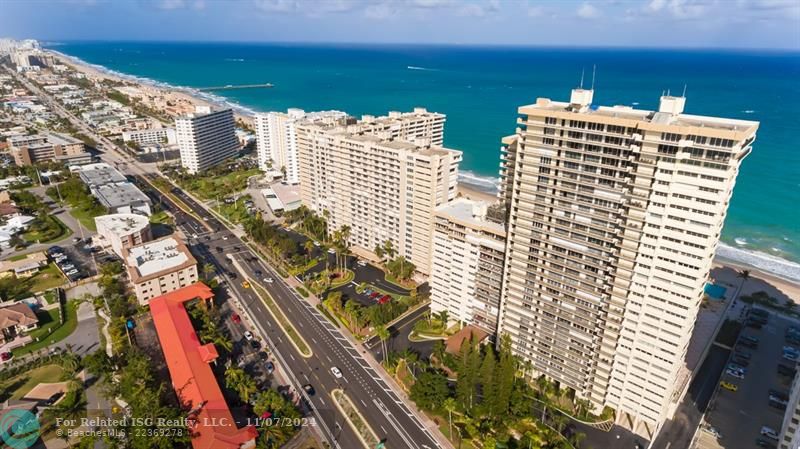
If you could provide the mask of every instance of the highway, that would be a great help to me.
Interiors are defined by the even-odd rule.
[[[443,447],[397,394],[365,360],[366,352],[361,354],[341,332],[282,280],[280,276],[209,212],[180,189],[175,188],[171,192],[190,208],[194,215],[185,213],[168,197],[156,191],[147,178],[158,176],[147,172],[110,140],[100,136],[38,88],[12,72],[15,77],[53,109],[82,131],[104,145],[103,161],[116,166],[136,181],[140,188],[167,205],[176,218],[176,222],[188,239],[188,243],[193,252],[218,267],[230,289],[254,325],[253,332],[266,342],[277,361],[278,369],[282,369],[292,382],[292,387],[304,396],[323,435],[333,447],[348,449],[364,446],[333,403],[330,392],[338,388],[345,391],[379,438],[385,439],[387,448],[431,449]],[[310,346],[313,355],[307,359],[301,356],[253,290],[242,286],[243,276],[253,279],[267,291]],[[312,396],[307,396],[301,387],[309,382],[317,392]],[[337,366],[344,375],[337,380],[329,370]],[[275,281],[267,284],[260,280],[268,275]],[[235,281],[227,273],[241,271]],[[263,275],[255,275],[258,269]]]

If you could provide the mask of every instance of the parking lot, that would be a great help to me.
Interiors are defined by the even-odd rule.
[[[776,402],[770,400],[770,391],[788,394],[792,379],[790,375],[778,374],[778,364],[795,367],[797,363],[783,358],[783,348],[788,345],[785,341],[785,334],[789,326],[800,326],[800,321],[792,319],[770,312],[766,323],[760,328],[744,327],[740,334],[737,344],[729,362],[735,359],[745,365],[743,379],[731,374],[727,368],[720,381],[731,384],[736,392],[720,387],[705,419],[721,435],[717,443],[723,447],[731,449],[757,447],[755,442],[759,439],[776,446],[776,441],[761,435],[760,431],[764,425],[780,433],[784,412]],[[757,348],[746,347],[742,344],[748,336],[758,339]],[[747,353],[750,359],[745,361]]]
[[[72,282],[97,274],[95,262],[92,259],[92,254],[89,248],[83,242],[75,241],[74,244],[59,246],[52,246],[47,251],[49,259],[54,262],[69,281]]]

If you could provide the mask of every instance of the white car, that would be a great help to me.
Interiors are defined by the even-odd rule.
[[[728,374],[733,377],[740,379],[744,379],[744,374],[738,371],[735,371],[731,369],[727,369],[726,372]]]
[[[774,440],[778,440],[778,436],[777,432],[773,429],[769,427],[765,426],[764,425],[761,429],[760,433],[761,435]]]
[[[329,248],[331,249],[328,249],[328,253],[333,254],[337,253],[335,252],[337,251],[333,248]]]
[[[254,337],[251,331],[245,331],[243,335],[247,341],[252,341]]]
[[[274,282],[274,279],[270,277],[267,277],[263,279],[264,282],[270,284]]]
[[[357,263],[358,266],[365,267],[367,264],[367,262],[365,261],[359,260]]]
[[[334,366],[335,367],[331,367],[330,371],[337,379],[341,379],[342,377],[342,373],[338,368]]]
[[[225,240],[229,239],[228,238],[228,237],[227,235],[223,235],[222,239]]]

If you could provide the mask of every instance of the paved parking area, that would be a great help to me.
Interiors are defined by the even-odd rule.
[[[752,355],[744,380],[738,379],[724,372],[721,380],[737,385],[738,390],[733,392],[720,388],[706,416],[706,421],[723,435],[719,440],[720,445],[729,449],[755,447],[755,440],[760,437],[761,426],[767,426],[779,432],[781,427],[784,412],[769,405],[769,393],[771,389],[788,392],[791,382],[791,378],[777,374],[777,364],[782,363],[790,366],[795,364],[782,358],[782,349],[785,344],[784,333],[789,325],[798,324],[798,321],[772,312],[766,325],[759,329],[744,327],[740,335],[752,336],[759,339],[758,349],[742,348]]]

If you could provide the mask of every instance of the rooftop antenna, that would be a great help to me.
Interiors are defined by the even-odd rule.
[[[682,95],[683,98],[687,97],[686,96],[687,85],[685,82]]]
[[[580,83],[580,89],[583,89],[584,76],[585,68],[582,68],[582,71]]]
[[[595,83],[596,68],[596,64],[593,64],[593,69],[592,78],[591,89],[593,92]]]

